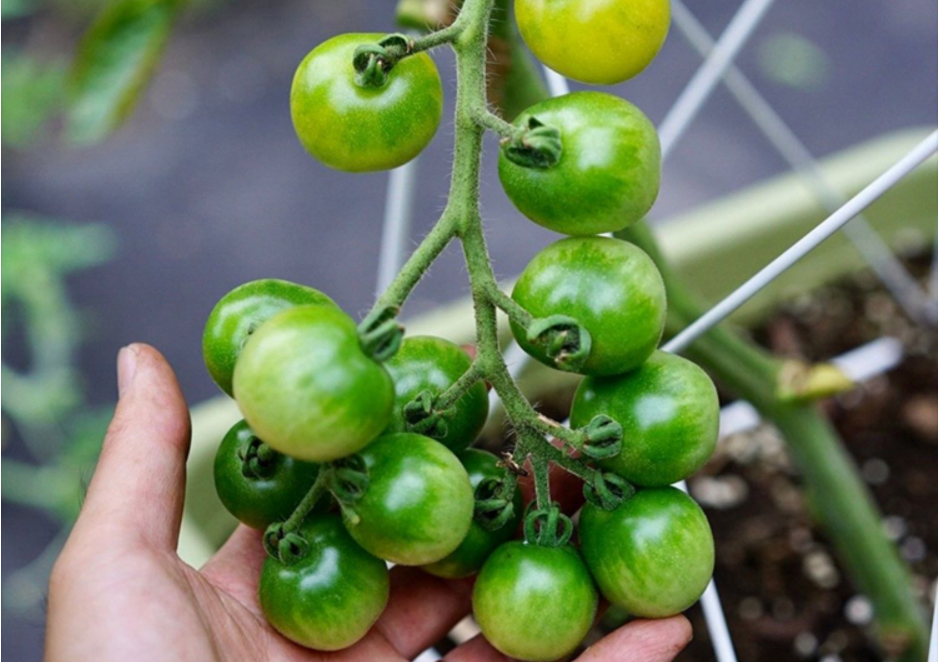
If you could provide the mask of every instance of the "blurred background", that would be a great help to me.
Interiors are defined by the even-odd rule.
[[[312,47],[338,32],[395,30],[394,3],[380,0],[238,2],[233,0],[193,0],[183,14],[137,110],[114,135],[92,145],[72,145],[64,135],[62,118],[70,67],[80,35],[105,3],[101,0],[3,0],[2,152],[3,400],[3,625],[9,634],[1,649],[15,661],[41,658],[45,578],[78,507],[115,397],[114,362],[119,346],[136,341],[151,343],[168,356],[192,405],[219,395],[201,362],[201,326],[217,298],[241,282],[266,276],[311,283],[354,314],[366,311],[373,301],[387,174],[348,175],[329,170],[306,155],[293,134],[287,97],[295,66]],[[776,3],[736,62],[817,157],[829,155],[892,132],[938,124],[938,6],[930,0],[874,0],[869,2],[790,0]],[[723,466],[707,470],[716,505],[710,504],[720,552],[753,571],[724,593],[742,659],[874,660],[879,656],[861,634],[870,623],[869,606],[850,589],[819,535],[812,534],[801,503],[785,503],[791,473],[771,432],[762,430],[763,461],[748,465],[730,452],[720,462],[738,466],[728,481]],[[902,325],[918,359],[891,378],[829,407],[887,515],[895,539],[917,576],[923,599],[938,567],[933,482],[938,441],[938,384],[934,334],[907,320]],[[665,166],[661,195],[652,215],[662,223],[789,169],[723,88],[717,90]],[[894,335],[901,314],[868,273],[860,272],[779,307],[755,323],[753,336],[774,349],[819,360],[886,333]],[[515,213],[496,180],[494,140],[485,152],[483,200],[489,243],[498,276],[512,277],[554,236]],[[701,59],[675,29],[647,73],[614,89],[659,123],[700,64]],[[447,119],[420,161],[412,233],[415,240],[429,229],[446,200],[452,124]],[[418,288],[405,313],[413,317],[468,293],[461,254],[452,246]],[[696,3],[691,8],[710,33],[718,36],[738,8],[736,1]],[[905,264],[918,276],[928,273],[927,247],[913,236]],[[454,87],[451,55],[443,49],[436,54],[451,105]],[[698,640],[683,659],[711,659],[697,614]]]

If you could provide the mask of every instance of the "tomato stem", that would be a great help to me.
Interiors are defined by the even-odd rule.
[[[484,379],[485,372],[480,361],[473,361],[469,368],[448,388],[437,397],[434,408],[436,411],[441,412],[452,408],[466,393],[470,388],[480,381]]]
[[[458,19],[454,23],[444,28],[426,34],[416,38],[412,42],[410,53],[411,54],[427,51],[445,44],[453,44],[463,31],[463,26]]]
[[[491,131],[505,140],[513,141],[518,140],[522,140],[525,133],[525,130],[506,121],[486,108],[473,108],[474,118],[478,125],[487,130]]]
[[[288,519],[284,521],[282,528],[285,533],[294,532],[300,526],[322,496],[325,494],[332,479],[332,467],[328,464],[322,465],[315,481]]]
[[[500,397],[508,416],[520,434],[539,438],[526,450],[532,456],[536,482],[542,487],[541,501],[550,502],[546,455],[543,461],[540,448],[550,446],[545,437],[555,436],[575,447],[583,446],[583,432],[571,430],[537,413],[518,388],[505,365],[499,344],[497,329],[497,308],[502,309],[515,322],[525,327],[532,321],[529,313],[500,290],[493,271],[483,232],[479,203],[480,162],[485,129],[515,139],[525,133],[487,110],[485,77],[487,33],[494,0],[466,0],[456,20],[449,27],[413,40],[411,53],[448,43],[452,44],[457,61],[457,88],[454,155],[448,203],[437,223],[408,259],[395,279],[375,304],[370,315],[376,315],[378,311],[401,308],[421,277],[454,237],[460,237],[469,275],[477,325],[477,357],[469,371],[437,400],[434,410],[446,410],[473,384],[482,379],[488,380]]]
[[[492,304],[509,316],[512,322],[523,328],[527,329],[533,319],[531,314],[522,306],[516,302],[499,288],[498,284],[493,281],[485,281],[481,284],[485,291],[487,297]]]

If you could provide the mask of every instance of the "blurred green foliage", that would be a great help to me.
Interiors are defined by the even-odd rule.
[[[83,143],[96,142],[106,137],[130,115],[153,74],[166,46],[181,0],[119,0],[104,9],[85,34],[79,46],[72,71],[69,109],[67,115],[67,133],[72,140]]]
[[[52,116],[59,111],[64,98],[66,77],[66,68],[62,62],[42,62],[21,52],[4,52],[0,66],[0,75],[2,79],[0,92],[6,101],[2,106],[2,142],[4,146],[24,147],[35,139]]]
[[[71,273],[98,265],[111,258],[115,247],[114,237],[106,227],[95,225],[76,226],[23,213],[5,213],[3,218],[0,263],[4,285],[0,299],[3,345],[19,341],[28,356],[28,364],[17,369],[4,362],[0,366],[2,373],[3,448],[9,447],[12,438],[22,443],[32,460],[13,460],[5,452],[0,465],[2,500],[41,510],[67,530],[78,513],[84,478],[94,466],[111,409],[88,407],[76,361],[84,330],[82,317],[68,296],[65,279]],[[59,536],[31,563],[4,580],[11,579],[15,590],[4,592],[4,607],[27,613],[41,608],[42,587],[63,538]]]

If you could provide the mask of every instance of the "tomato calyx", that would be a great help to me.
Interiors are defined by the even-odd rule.
[[[547,547],[559,547],[567,544],[571,539],[574,528],[572,521],[568,516],[561,512],[557,503],[553,502],[547,507],[539,508],[532,502],[525,517],[523,526],[525,541],[530,544],[535,544]]]
[[[481,481],[475,490],[474,518],[486,531],[497,531],[507,524],[514,515],[514,496],[517,482],[516,478],[511,479],[490,477]]]
[[[304,557],[309,551],[309,543],[303,536],[289,529],[288,522],[276,522],[268,527],[265,531],[263,538],[264,547],[268,554],[286,565],[295,563]]]
[[[591,336],[585,327],[573,318],[565,315],[552,315],[545,318],[539,318],[532,321],[527,329],[528,342],[541,347],[559,370],[575,372],[582,367],[589,357],[592,344]]]
[[[394,33],[387,36],[376,43],[364,44],[357,47],[353,54],[353,66],[356,72],[356,82],[363,87],[380,88],[387,83],[390,71],[399,60],[413,52],[413,41],[401,34]]]
[[[621,453],[623,445],[623,429],[622,425],[607,415],[601,414],[593,417],[587,425],[581,429],[584,434],[584,442],[580,449],[583,454],[593,459],[606,459],[614,457]]]
[[[613,510],[637,493],[635,487],[623,478],[611,472],[604,472],[596,471],[591,479],[584,482],[583,493],[587,501],[604,510]]]
[[[364,458],[358,453],[336,461],[331,464],[331,474],[329,480],[329,490],[338,503],[343,513],[353,522],[357,522],[359,518],[354,508],[354,504],[361,499],[368,487],[370,480],[367,467]]]
[[[386,305],[376,307],[363,320],[358,327],[359,341],[362,350],[375,361],[382,362],[391,358],[398,350],[403,340],[404,327],[395,319],[400,310],[398,306]]]
[[[507,159],[523,168],[547,169],[559,162],[563,149],[560,132],[556,127],[544,124],[535,117],[530,117],[527,122],[527,126],[516,138],[505,138],[502,145],[502,149]]]
[[[241,472],[244,477],[250,479],[260,479],[267,478],[275,473],[275,463],[278,453],[254,435],[252,435],[239,446],[237,453],[238,457],[242,462]]]
[[[403,411],[406,426],[409,431],[421,434],[440,441],[448,436],[449,428],[446,419],[456,413],[454,408],[441,409],[437,408],[439,400],[439,394],[430,389],[423,390],[412,400],[404,406]]]

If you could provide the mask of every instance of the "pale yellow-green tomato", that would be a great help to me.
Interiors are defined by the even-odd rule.
[[[539,60],[555,71],[565,76],[585,83],[611,85],[630,79],[644,70],[658,53],[667,35],[670,23],[670,0],[515,0],[516,18],[524,41]]]

